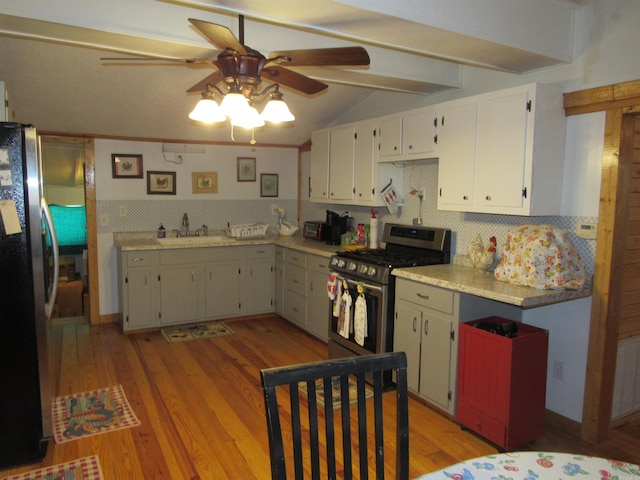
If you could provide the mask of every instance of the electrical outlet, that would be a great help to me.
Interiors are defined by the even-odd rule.
[[[99,216],[100,226],[101,226],[105,227],[109,225],[109,215],[106,213],[104,213]]]
[[[124,205],[120,205],[119,208],[120,217],[126,217],[128,212],[127,211],[127,207]]]
[[[564,371],[564,362],[557,360],[556,359],[553,363],[553,378],[560,381],[563,381]]]

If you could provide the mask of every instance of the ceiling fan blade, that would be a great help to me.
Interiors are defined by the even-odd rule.
[[[192,65],[203,64],[214,65],[218,62],[214,60],[193,58],[189,59],[180,59],[164,57],[101,57],[101,61],[118,63],[116,62],[155,62],[159,64],[164,63],[179,65],[185,65],[183,64]]]
[[[263,69],[261,73],[261,76],[270,81],[284,85],[307,94],[314,94],[322,91],[329,87],[328,85],[282,67],[276,66],[270,66]]]
[[[293,67],[316,66],[366,66],[370,64],[370,59],[368,54],[364,48],[360,47],[343,47],[341,48],[329,48],[317,49],[295,50],[271,52],[269,59],[279,64]],[[287,58],[292,60],[287,62]]]
[[[215,85],[223,80],[221,73],[218,71],[211,74],[187,90],[188,93],[197,92],[202,92],[206,90],[207,84]]]
[[[228,28],[224,26],[190,18],[189,22],[197,29],[213,44],[222,50],[232,50],[242,55],[246,55],[247,51],[245,48]]]

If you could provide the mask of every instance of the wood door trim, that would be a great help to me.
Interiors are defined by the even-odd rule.
[[[627,141],[625,132],[633,122],[628,121],[629,113],[637,112],[640,107],[640,80],[568,93],[563,96],[566,116],[602,111],[606,112],[599,214],[597,236],[589,342],[581,434],[583,439],[593,443],[598,443],[606,439],[611,425],[611,418],[618,338],[619,321],[620,285],[623,276],[618,273],[624,254],[624,235],[628,196],[624,187],[624,176],[630,162],[623,141]]]

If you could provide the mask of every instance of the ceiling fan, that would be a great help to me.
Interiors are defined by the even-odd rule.
[[[227,27],[195,19],[189,19],[190,23],[215,46],[222,50],[215,61],[210,61],[219,70],[188,90],[189,92],[202,90],[203,84],[210,83],[215,84],[221,81],[228,86],[240,83],[247,88],[254,89],[260,84],[261,78],[281,84],[307,94],[315,94],[327,88],[326,84],[300,74],[285,67],[326,66],[367,66],[371,62],[365,48],[359,47],[327,48],[323,49],[295,50],[272,52],[268,58],[244,44],[244,17],[239,15],[239,41]]]
[[[132,60],[163,60],[194,65],[199,64],[210,64],[218,69],[186,92],[202,92],[202,99],[191,114],[190,118],[210,123],[221,121],[227,117],[231,118],[233,125],[250,128],[261,126],[253,114],[253,120],[247,120],[245,111],[242,120],[234,121],[234,117],[239,118],[238,109],[244,110],[246,106],[253,108],[253,101],[262,97],[271,89],[270,100],[265,109],[272,103],[282,108],[277,102],[284,103],[278,86],[282,85],[309,95],[316,94],[328,88],[326,84],[291,70],[286,67],[328,66],[326,67],[367,66],[371,63],[365,48],[359,47],[352,47],[292,50],[271,52],[268,57],[244,44],[244,17],[239,15],[239,39],[225,26],[194,19],[188,20],[208,41],[221,50],[216,59],[124,58],[102,58],[109,61]],[[216,92],[223,96],[222,109],[226,116],[221,118],[219,111],[215,120],[206,120],[214,117],[198,115],[196,111],[202,102],[206,100],[209,111],[213,106],[213,98]],[[272,83],[263,90],[259,91],[262,78]],[[285,104],[289,121],[294,119]],[[226,92],[217,87],[218,83],[223,83]]]

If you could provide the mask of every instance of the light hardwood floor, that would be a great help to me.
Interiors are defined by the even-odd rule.
[[[0,476],[56,464],[94,454],[99,456],[105,479],[266,479],[270,477],[267,437],[259,369],[267,367],[326,359],[326,346],[276,315],[228,321],[236,335],[176,344],[166,344],[157,331],[123,336],[115,324],[89,327],[84,319],[59,319],[53,329],[56,362],[57,396],[122,384],[129,400],[143,424],[139,427],[103,434],[58,445],[51,442],[44,462],[0,472]],[[463,460],[497,452],[495,447],[459,427],[455,423],[412,398],[410,402],[410,472],[411,478]],[[615,432],[607,442],[597,446],[589,445],[553,428],[547,428],[543,437],[522,448],[549,451],[564,451],[602,456],[640,463],[640,441],[632,436],[638,429]]]

